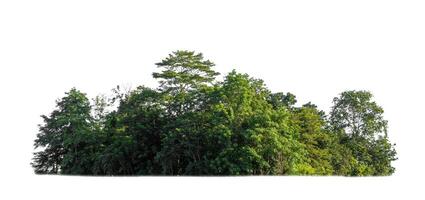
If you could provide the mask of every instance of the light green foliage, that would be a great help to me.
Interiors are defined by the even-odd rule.
[[[43,116],[44,122],[35,141],[36,152],[32,164],[36,173],[47,174],[111,175],[339,175],[350,176],[391,175],[395,169],[390,165],[396,158],[396,153],[387,136],[387,122],[383,118],[383,109],[371,100],[372,95],[364,91],[348,91],[335,98],[329,118],[311,102],[299,107],[295,105],[297,101],[295,94],[269,91],[262,80],[253,78],[246,74],[239,73],[234,70],[225,76],[223,82],[216,82],[215,77],[219,74],[211,68],[215,65],[201,54],[190,51],[175,51],[156,65],[163,71],[152,74],[161,83],[157,89],[142,87],[122,92],[120,87],[114,88],[112,97],[100,96],[96,97],[91,105],[85,94],[73,89],[57,102],[57,108],[48,116]]]
[[[315,106],[306,105],[293,111],[293,116],[292,121],[300,134],[300,140],[305,146],[305,148],[308,152],[308,156],[309,162],[312,167],[313,174],[327,175],[331,175],[333,172],[333,168],[331,164],[331,156],[330,152],[332,151],[331,136],[327,130],[325,130],[325,119],[320,115],[320,111],[317,110]]]
[[[219,74],[211,69],[215,64],[208,60],[204,60],[202,53],[197,54],[191,51],[183,51],[179,50],[172,53],[167,58],[156,64],[160,68],[165,68],[161,73],[153,73],[153,77],[160,79],[161,88],[165,90],[176,90],[181,91],[186,90],[193,89],[202,84],[209,83],[213,81],[215,76]]]
[[[334,103],[330,115],[330,125],[333,131],[341,133],[340,143],[349,149],[351,155],[353,160],[350,175],[357,176],[384,175],[389,175],[393,173],[394,169],[390,163],[396,159],[394,147],[389,143],[387,135],[387,122],[383,117],[383,109],[372,100],[372,93],[365,91],[347,91],[340,94],[340,97],[334,98]]]
[[[362,137],[368,139],[372,139],[378,135],[378,134],[382,134],[386,135],[387,127],[387,121],[383,119],[383,109],[375,103],[376,102],[371,101],[372,95],[370,92],[364,91],[348,91],[341,93],[340,97],[334,98],[334,105],[330,114],[330,122],[332,126],[336,129],[343,129],[345,133],[353,137]]]
[[[162,69],[162,72],[158,73],[158,72],[153,73],[153,77],[159,80],[160,85],[159,90],[163,93],[167,109],[167,113],[174,116],[182,114],[189,111],[193,111],[199,108],[202,104],[202,99],[197,99],[202,95],[201,91],[210,85],[219,73],[218,73],[211,69],[215,65],[210,61],[204,59],[202,54],[189,51],[175,51],[162,61],[156,64],[158,68]]]

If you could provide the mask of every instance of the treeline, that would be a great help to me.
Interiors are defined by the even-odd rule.
[[[373,101],[371,93],[364,91],[345,91],[333,100],[333,107],[328,115],[311,103],[296,107],[296,97],[290,93],[273,93],[267,89],[263,81],[238,72],[234,70],[226,75],[223,81],[216,81],[217,73],[211,68],[215,65],[200,54],[189,51],[176,51],[160,62],[156,64],[161,71],[152,75],[161,85],[156,89],[141,86],[134,90],[122,92],[118,86],[111,97],[98,96],[91,102],[84,93],[72,88],[63,98],[57,100],[57,108],[47,116],[43,115],[44,123],[40,125],[35,144],[36,151],[31,164],[37,174],[110,175],[328,175],[361,176],[391,175],[395,170],[390,163],[397,159],[394,147],[387,138],[387,122],[383,117],[383,109]]]

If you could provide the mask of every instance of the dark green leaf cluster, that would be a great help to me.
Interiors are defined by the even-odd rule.
[[[41,126],[34,144],[37,150],[34,154],[32,165],[37,174],[112,175],[330,175],[361,176],[390,175],[395,171],[390,162],[396,160],[396,153],[387,136],[387,122],[383,117],[383,109],[373,102],[371,93],[364,91],[347,91],[336,97],[329,116],[311,103],[296,107],[296,96],[290,93],[272,93],[261,80],[233,71],[226,75],[223,81],[216,81],[217,73],[211,68],[215,65],[210,61],[204,59],[202,54],[189,51],[175,51],[156,66],[163,70],[152,75],[160,81],[160,88],[154,89],[141,86],[125,93],[121,92],[119,87],[114,89],[115,95],[110,98],[103,96],[96,97],[91,104],[85,94],[73,88],[62,98],[57,101],[57,108],[48,116],[43,116],[44,122]]]

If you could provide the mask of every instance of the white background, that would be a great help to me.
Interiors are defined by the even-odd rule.
[[[179,0],[142,2],[138,1],[91,1],[87,0],[59,1],[36,1],[2,0],[0,6],[0,199],[133,199],[147,197],[153,198],[204,199],[236,198],[241,199],[300,198],[341,199],[382,199],[389,198],[418,199],[423,198],[424,179],[424,86],[425,42],[425,7],[422,1],[365,0],[347,1],[266,1],[191,1]],[[115,85],[139,85],[156,86],[151,74],[155,69],[155,64],[172,51],[177,49],[193,50],[204,53],[205,57],[217,63],[216,70],[224,74],[234,68],[263,80],[272,91],[293,92],[301,104],[311,101],[327,112],[334,96],[347,89],[363,89],[371,91],[375,95],[375,99],[385,110],[385,116],[389,121],[389,134],[391,141],[397,143],[398,161],[394,163],[397,172],[391,177],[367,178],[320,177],[259,177],[215,178],[95,177],[35,176],[30,166],[37,126],[41,121],[40,115],[49,113],[54,107],[56,99],[63,96],[64,92],[75,86],[92,97],[100,93],[108,93]]]

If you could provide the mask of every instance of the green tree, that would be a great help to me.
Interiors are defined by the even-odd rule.
[[[175,51],[160,62],[156,64],[158,68],[162,69],[162,72],[157,72],[153,73],[153,77],[159,80],[160,86],[159,90],[166,94],[168,113],[172,115],[178,115],[197,108],[196,91],[203,87],[210,85],[219,73],[211,69],[215,64],[208,60],[205,60],[202,54],[191,51]]]
[[[154,72],[152,77],[157,78],[162,80],[160,82],[162,90],[177,91],[185,91],[191,89],[195,89],[200,84],[204,84],[211,83],[219,73],[218,73],[211,69],[215,64],[208,60],[204,60],[202,53],[196,53],[192,51],[183,51],[179,50],[172,53],[166,58],[160,62],[156,64],[159,68],[163,68],[162,73]]]
[[[295,139],[300,136],[289,127],[289,111],[285,108],[281,108],[276,110],[268,103],[267,98],[270,92],[266,88],[262,80],[250,78],[247,74],[240,74],[234,71],[227,75],[220,92],[221,96],[220,103],[216,106],[223,111],[219,116],[225,116],[226,120],[225,125],[230,128],[225,132],[229,141],[228,144],[215,160],[214,163],[219,173],[235,175],[244,174],[291,174],[308,173],[311,167],[305,162],[305,152],[300,143]]]
[[[323,175],[329,175],[333,174],[332,157],[331,153],[332,149],[332,139],[330,133],[326,129],[326,123],[325,119],[321,114],[322,111],[317,110],[317,106],[311,104],[307,104],[302,107],[294,110],[292,117],[292,122],[295,126],[298,132],[300,132],[300,142],[304,144],[305,148],[308,153],[307,155],[309,164],[314,168],[314,174]]]
[[[199,114],[204,113],[209,100],[208,91],[210,91],[215,77],[219,74],[211,68],[215,65],[211,61],[205,60],[202,54],[189,51],[175,51],[159,63],[156,64],[159,68],[163,69],[161,73],[153,73],[153,77],[159,80],[160,86],[159,90],[163,96],[163,105],[166,109],[167,114],[166,119],[167,123],[162,127],[162,132],[161,139],[162,147],[157,157],[162,163],[163,173],[168,174],[189,174],[202,173],[198,170],[201,159],[199,155],[203,148],[202,142],[205,142],[202,128],[205,123],[204,121],[198,121],[206,118]]]
[[[349,136],[353,138],[358,137],[362,137],[368,139],[372,139],[382,134],[386,135],[387,131],[387,121],[383,117],[383,109],[379,106],[373,101],[371,101],[372,97],[372,93],[365,91],[344,91],[340,96],[333,99],[334,105],[330,113],[330,122],[333,127],[337,130],[343,129]]]
[[[95,150],[89,146],[93,139],[90,135],[91,131],[91,126],[90,103],[85,94],[73,88],[61,99],[57,101],[57,108],[48,116],[43,115],[44,124],[40,126],[40,131],[37,135],[34,146],[42,150],[35,153],[32,165],[36,173],[47,174],[67,173],[86,174],[90,173],[92,158],[88,154]]]
[[[355,159],[355,165],[349,175],[388,175],[394,172],[394,168],[390,166],[392,161],[396,160],[395,151],[389,141],[387,135],[387,122],[383,117],[384,110],[372,100],[372,93],[365,91],[347,91],[342,93],[339,97],[334,98],[334,103],[330,115],[330,124],[334,132],[341,132],[345,134],[341,138],[342,144],[349,148]]]
[[[159,165],[155,160],[156,154],[161,150],[161,133],[164,122],[164,110],[161,103],[162,99],[162,95],[156,91],[146,87],[139,87],[125,95],[118,94],[120,102],[116,111],[111,113],[107,116],[106,125],[103,131],[103,143],[105,147],[98,157],[95,167],[96,173],[110,175],[128,175],[135,174],[139,175],[158,174],[161,172]]]

